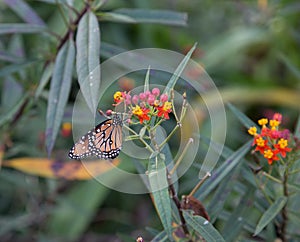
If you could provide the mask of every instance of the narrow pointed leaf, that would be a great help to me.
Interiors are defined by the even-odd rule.
[[[233,105],[229,103],[227,105],[229,108],[233,113],[240,121],[243,125],[247,128],[254,126],[257,127],[258,130],[260,128],[250,119],[244,114],[240,111]]]
[[[30,6],[30,5],[25,2],[22,0],[4,0],[5,3],[21,18],[26,22],[30,24],[36,24],[41,26],[45,26],[45,24],[44,22]]]
[[[202,200],[220,183],[223,179],[225,177],[235,168],[239,164],[244,160],[242,159],[246,153],[250,150],[252,141],[249,141],[241,147],[235,152],[226,159],[223,164],[214,171],[213,170],[212,175],[210,179],[205,183],[203,185],[196,194],[200,194],[198,199]]]
[[[25,94],[10,110],[9,112],[4,115],[1,115],[0,118],[0,126],[1,126],[6,123],[12,121],[17,113],[20,109],[28,100],[28,94]]]
[[[256,227],[254,236],[255,235],[259,234],[264,228],[266,226],[271,222],[282,209],[285,205],[287,201],[287,197],[283,196],[278,198],[277,198],[275,202],[267,209],[259,221]]]
[[[189,225],[203,237],[205,241],[210,242],[221,242],[225,241],[218,231],[214,228],[215,227],[204,218],[200,216],[194,216],[188,211],[183,210],[183,214],[185,219],[186,219],[187,224]]]
[[[4,24],[0,24],[0,35],[3,34],[23,33],[31,33],[46,32],[47,30],[48,29],[44,26],[33,24],[29,24],[17,23],[19,24],[13,23],[2,23]]]
[[[58,54],[56,59],[52,78],[51,82],[49,95],[47,112],[46,129],[46,145],[48,154],[52,151],[61,123],[63,116],[65,107],[68,99],[71,86],[73,67],[75,55],[75,46],[73,40],[70,38],[61,49]]]
[[[45,69],[43,73],[38,86],[35,93],[35,98],[38,98],[42,92],[49,81],[51,76],[53,72],[53,67],[52,63],[48,65]]]
[[[6,52],[1,50],[0,53],[0,60],[14,63],[20,62],[23,60],[21,59],[20,61],[20,57],[12,55],[12,54]]]
[[[120,22],[121,23],[136,23],[136,20],[126,15],[117,13],[109,12],[105,13],[102,13],[98,14],[99,17],[101,21]]]
[[[170,240],[172,240],[172,226],[171,207],[171,203],[168,188],[168,184],[166,174],[166,169],[163,158],[162,160],[159,154],[149,160],[149,181],[154,203],[163,226]]]
[[[171,91],[174,87],[176,83],[183,71],[191,57],[191,56],[194,51],[196,47],[196,44],[194,44],[194,45],[187,54],[178,66],[173,74],[166,87],[164,91],[164,93],[167,93],[169,95]]]
[[[124,15],[129,17],[136,21],[138,23],[156,23],[170,25],[185,26],[187,22],[187,14],[185,13],[166,10],[160,10],[138,9],[127,9],[123,8],[125,9],[118,9],[112,13],[116,13]]]
[[[100,68],[99,64],[100,52],[100,34],[98,22],[96,16],[91,12],[87,12],[82,18],[79,23],[77,34],[76,43],[77,52],[76,61],[76,67],[77,71],[78,79],[82,93],[88,105],[93,113],[97,108],[99,95],[100,79]]]
[[[296,136],[299,140],[300,138],[300,116],[299,114],[296,126],[294,136],[295,134],[295,138]]]
[[[150,66],[149,66],[145,77],[144,90],[144,92],[149,91],[149,85],[150,71]]]

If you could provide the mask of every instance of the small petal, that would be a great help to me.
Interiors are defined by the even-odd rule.
[[[156,96],[159,96],[160,94],[160,90],[157,88],[153,88],[152,90],[152,94]]]
[[[166,94],[162,94],[160,97],[160,101],[164,103],[164,102],[168,101],[168,95]]]

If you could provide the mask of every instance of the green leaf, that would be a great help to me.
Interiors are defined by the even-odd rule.
[[[156,235],[151,241],[152,242],[160,242],[169,241],[168,238],[168,236],[165,231],[162,231]]]
[[[97,10],[98,9],[108,1],[109,0],[94,0],[92,3],[92,9]]]
[[[5,3],[22,19],[26,22],[30,24],[34,24],[42,26],[45,26],[46,24],[44,22],[30,6],[30,5],[25,2],[22,0],[13,0],[15,1],[8,0],[4,0]]]
[[[226,221],[225,225],[222,230],[222,234],[224,235],[224,239],[227,241],[234,241],[239,235],[243,230],[245,224],[249,224],[249,222],[250,218],[253,213],[254,199],[255,187],[247,187],[247,192],[242,191],[243,194],[241,199],[239,200],[238,204],[230,215],[228,219],[226,219]]]
[[[100,54],[100,34],[98,22],[96,16],[91,12],[87,12],[82,18],[79,23],[76,40],[77,55],[76,58],[76,66],[79,84],[84,98],[92,112],[96,111],[98,104],[100,81],[100,60],[99,62]]]
[[[38,86],[35,92],[35,98],[38,98],[41,94],[47,84],[48,83],[53,72],[53,65],[51,62],[45,69],[43,73]]]
[[[113,13],[121,14],[129,17],[136,21],[138,23],[156,23],[170,25],[181,26],[185,26],[187,23],[187,14],[185,13],[166,10],[160,10],[138,9],[130,9],[122,8],[124,9],[119,9],[112,12]]]
[[[183,210],[183,215],[186,220],[187,224],[189,225],[198,233],[203,237],[205,241],[210,242],[218,242],[225,241],[218,231],[214,228],[214,226],[201,216],[195,216],[191,215],[190,211]]]
[[[258,234],[262,231],[264,227],[270,223],[282,209],[285,205],[287,201],[287,197],[283,196],[278,198],[277,198],[275,202],[268,208],[260,219],[256,227],[255,231],[254,236]]]
[[[171,207],[171,203],[168,188],[168,183],[166,173],[166,168],[163,159],[158,155],[149,160],[149,167],[148,171],[149,173],[148,178],[149,176],[149,182],[155,205],[159,216],[163,226],[170,240],[172,241],[172,226]]]
[[[225,35],[218,37],[212,42],[210,44],[207,48],[206,54],[202,60],[207,71],[208,69],[223,64],[227,62],[229,56],[236,55],[248,46],[252,45],[255,43],[259,43],[267,39],[268,36],[266,34],[267,32],[257,28],[237,28],[230,31],[227,31]]]
[[[126,15],[121,14],[117,13],[109,12],[105,12],[107,13],[100,13],[96,15],[98,16],[100,21],[121,22],[119,23],[136,23],[138,22],[134,19]]]
[[[15,63],[20,62],[23,60],[21,59],[20,61],[20,57],[16,56],[1,50],[0,53],[0,60],[4,61],[11,62]]]
[[[282,53],[278,53],[278,57],[294,75],[299,81],[300,77],[300,69],[293,63],[292,62],[286,55]]]
[[[150,66],[149,66],[145,77],[144,88],[144,92],[149,91],[149,85],[150,71]]]
[[[298,138],[299,140],[300,138],[300,116],[299,114],[298,118],[294,133],[294,136]]]
[[[47,220],[47,230],[49,234],[61,237],[65,241],[73,241],[79,238],[80,236],[86,229],[95,215],[97,209],[107,196],[108,189],[102,185],[96,180],[90,180],[90,181],[79,183],[59,200],[57,206],[53,211],[51,215]]]
[[[174,87],[181,74],[188,63],[196,47],[197,43],[194,44],[194,45],[189,51],[181,62],[176,69],[169,81],[163,93],[167,93],[169,97],[171,91]]]
[[[51,82],[48,103],[47,113],[46,128],[46,145],[48,154],[52,151],[62,120],[65,108],[68,98],[71,86],[73,67],[75,55],[75,46],[73,40],[70,38],[64,45],[60,50],[55,61],[55,65]]]
[[[235,152],[226,159],[226,161],[213,172],[212,171],[212,176],[208,179],[206,183],[205,182],[196,194],[200,194],[199,199],[202,200],[221,182],[223,178],[230,174],[235,167],[243,161],[242,159],[246,153],[250,150],[252,142],[252,140],[245,144],[241,147]]]
[[[15,79],[10,76],[7,76],[4,80],[2,94],[2,100],[1,104],[3,113],[9,112],[18,102],[22,98],[23,94],[24,94],[22,85],[15,80]]]
[[[115,45],[110,44],[105,42],[101,42],[101,49],[100,54],[102,57],[109,58],[113,56],[117,55],[123,52],[128,51],[128,50],[121,48]]]
[[[240,111],[233,105],[229,103],[227,105],[229,108],[233,113],[240,121],[246,128],[249,128],[253,126],[257,127],[258,130],[260,130],[260,129],[256,123],[255,123],[244,114]]]
[[[17,113],[20,109],[28,100],[28,94],[26,94],[12,107],[8,113],[4,113],[6,114],[0,116],[0,126],[1,126],[6,123],[12,121]]]
[[[0,69],[0,77],[2,76],[6,76],[16,72],[20,72],[24,69],[38,62],[36,61],[29,60],[21,63],[17,63],[10,65],[8,65]]]
[[[3,34],[23,33],[33,33],[46,32],[47,30],[48,29],[44,26],[33,24],[26,24],[6,23],[2,23],[4,24],[0,24],[0,35]]]

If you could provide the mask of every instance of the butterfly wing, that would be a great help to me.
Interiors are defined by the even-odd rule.
[[[93,130],[90,130],[86,135],[82,136],[80,140],[74,144],[74,145],[69,152],[69,157],[72,159],[78,160],[84,158],[91,156],[92,156],[92,153],[89,146],[89,139],[88,137],[92,134]]]
[[[122,121],[118,117],[115,119],[108,119],[98,125],[93,129],[83,136],[81,138],[71,149],[68,156],[72,159],[77,159],[77,160],[91,156],[95,156],[102,159],[112,159],[116,158],[119,154],[122,147]]]
[[[121,121],[120,123],[118,119],[110,119],[98,125],[95,129],[95,134],[91,137],[92,139],[92,144],[95,146],[91,147],[92,149],[92,153],[99,158],[108,159],[112,159],[116,158],[119,154],[122,147],[122,126]]]

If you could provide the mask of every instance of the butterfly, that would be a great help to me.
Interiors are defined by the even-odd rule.
[[[122,147],[122,127],[123,123],[121,118],[117,115],[113,117],[106,120],[99,124],[83,136],[81,138],[78,142],[76,142],[69,152],[69,158],[77,160],[91,156],[94,156],[101,159],[112,159],[116,158],[119,154]]]

